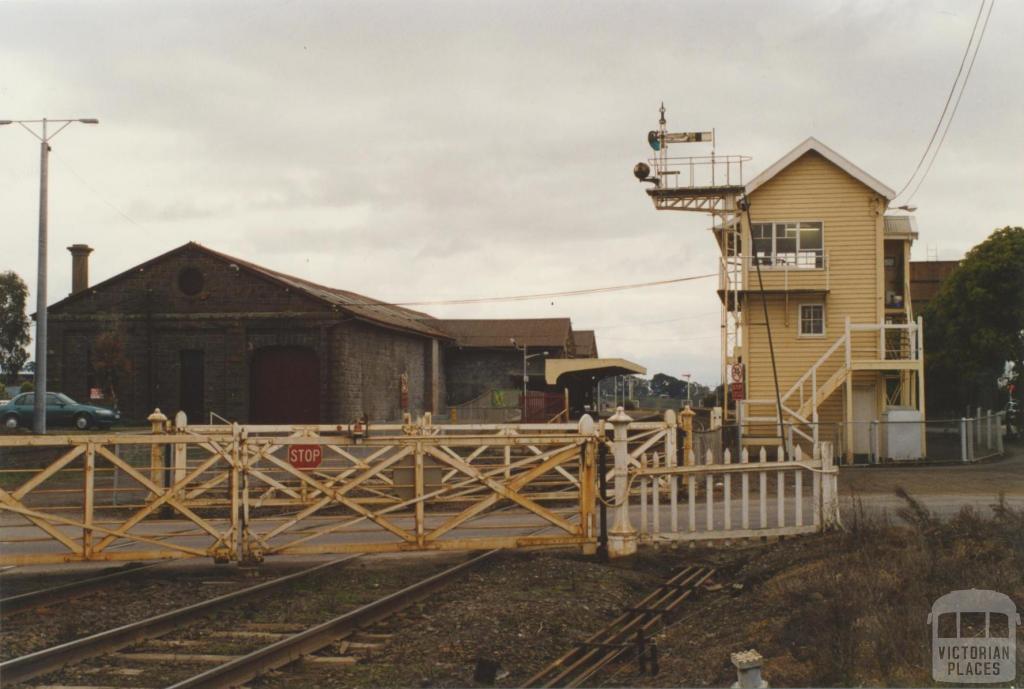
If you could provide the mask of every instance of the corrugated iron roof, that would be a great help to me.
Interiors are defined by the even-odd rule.
[[[569,339],[571,328],[570,318],[542,318],[540,319],[432,319],[431,323],[453,337],[459,346],[501,348],[512,347],[513,337],[518,346],[537,347],[564,347]]]
[[[446,333],[433,326],[434,319],[429,314],[386,303],[357,293],[325,286],[300,278],[275,271],[213,250],[196,243],[191,243],[197,248],[269,278],[304,292],[313,297],[342,308],[358,318],[401,329],[433,336],[447,337]]]
[[[915,216],[911,215],[887,214],[883,216],[884,218],[884,231],[888,234],[916,234],[918,231]]]
[[[229,264],[233,264],[252,273],[301,292],[312,298],[345,311],[357,318],[401,330],[429,336],[451,339],[448,335],[432,324],[433,318],[425,313],[389,304],[356,293],[324,286],[293,276],[287,275],[229,255],[218,252],[195,242],[189,242],[148,260],[86,289],[71,295],[51,305],[48,310],[52,313],[59,310],[68,304],[84,298],[97,289],[101,289],[140,269],[157,263],[179,253],[191,250],[199,251]]]

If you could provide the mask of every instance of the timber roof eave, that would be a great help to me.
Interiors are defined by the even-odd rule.
[[[882,196],[889,202],[897,196],[895,191],[814,137],[809,137],[748,182],[745,186],[747,196],[768,182],[806,153],[814,151],[841,169],[852,177]]]

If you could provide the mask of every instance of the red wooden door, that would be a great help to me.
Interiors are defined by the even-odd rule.
[[[251,367],[250,406],[250,423],[269,424],[320,423],[320,382],[318,357],[314,351],[304,347],[276,346],[261,348],[255,352]]]

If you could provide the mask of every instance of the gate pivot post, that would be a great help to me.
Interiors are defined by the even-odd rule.
[[[631,524],[629,514],[628,469],[629,458],[628,447],[628,425],[634,420],[625,413],[623,407],[618,407],[615,414],[608,420],[613,426],[614,467],[613,472],[614,484],[615,514],[612,527],[609,532],[609,554],[610,558],[629,556],[637,552],[637,534]]]
[[[150,447],[150,480],[157,486],[165,488],[164,445],[154,442]],[[157,407],[147,418],[151,425],[151,434],[156,435],[165,434],[167,418]],[[155,500],[159,497],[156,493],[151,491],[149,495],[149,500]]]

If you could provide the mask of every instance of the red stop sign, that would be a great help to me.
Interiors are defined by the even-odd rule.
[[[311,470],[319,467],[322,461],[322,446],[318,445],[290,445],[288,451],[288,462],[295,468],[301,470]]]

